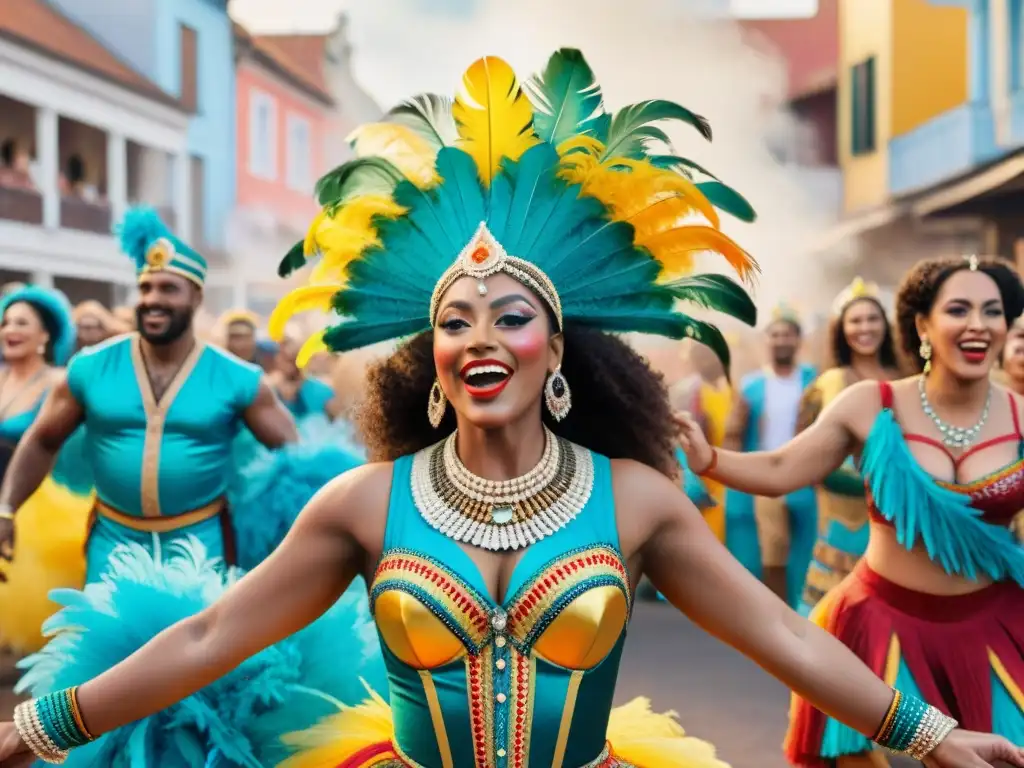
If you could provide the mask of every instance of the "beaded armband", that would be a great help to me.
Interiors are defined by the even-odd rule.
[[[14,721],[20,737],[27,747],[42,761],[51,764],[60,764],[65,761],[71,749],[82,746],[93,740],[85,726],[77,701],[77,687],[72,687],[18,705],[15,710]]]
[[[934,750],[958,724],[956,720],[945,715],[934,707],[915,697],[906,696],[894,690],[892,702],[877,732],[871,740],[897,754],[903,754],[917,760],[922,760]]]

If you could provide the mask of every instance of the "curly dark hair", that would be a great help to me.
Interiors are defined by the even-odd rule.
[[[970,268],[970,262],[962,256],[923,260],[914,266],[904,278],[899,288],[896,299],[897,325],[901,350],[917,371],[923,370],[924,361],[920,354],[921,340],[917,330],[916,320],[919,315],[927,315],[932,310],[936,297],[944,283],[956,272]],[[1010,263],[1002,259],[985,257],[977,259],[977,269],[987,275],[996,283],[1001,297],[1004,315],[1008,328],[1024,311],[1024,287],[1017,272]]]
[[[680,471],[675,457],[676,431],[663,377],[650,368],[642,357],[620,338],[583,326],[567,324],[564,330],[565,349],[561,369],[572,389],[573,406],[563,422],[555,422],[545,410],[544,421],[556,434],[610,458],[629,458],[649,466],[672,478]],[[430,446],[456,429],[456,418],[450,407],[438,429],[432,427],[427,418],[428,396],[436,375],[433,357],[433,331],[428,331],[413,337],[388,358],[370,367],[367,373],[367,395],[356,418],[372,461],[390,461]]]
[[[868,301],[874,304],[881,313],[885,324],[885,334],[878,350],[879,360],[882,367],[888,369],[897,369],[899,365],[895,350],[892,327],[880,301],[871,297],[860,297],[844,305],[840,315],[832,320],[830,326],[831,353],[835,367],[848,367],[852,364],[853,352],[847,339],[843,327],[846,313],[852,305],[860,301]]]

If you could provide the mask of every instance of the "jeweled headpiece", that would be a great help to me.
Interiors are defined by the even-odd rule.
[[[799,312],[792,306],[785,302],[780,302],[773,308],[771,316],[771,322],[787,322],[799,328],[803,325]]]
[[[279,339],[290,316],[310,308],[336,312],[342,320],[309,340],[299,355],[300,365],[320,350],[343,351],[428,330],[434,325],[441,297],[459,278],[473,278],[484,295],[487,278],[500,272],[512,276],[544,300],[560,325],[576,323],[611,332],[638,332],[693,339],[710,346],[728,365],[728,348],[716,327],[678,311],[680,300],[719,310],[754,325],[756,309],[742,285],[721,274],[693,274],[693,255],[711,251],[723,255],[742,280],[752,279],[758,267],[752,258],[720,231],[718,208],[750,222],[755,212],[739,194],[672,150],[666,134],[652,123],[669,119],[684,121],[710,140],[708,122],[680,105],[664,101],[647,101],[610,114],[605,111],[601,90],[580,51],[567,49],[554,53],[543,72],[521,87],[510,65],[492,56],[477,61],[467,71],[455,102],[436,95],[422,95],[391,110],[381,122],[361,127],[350,137],[357,157],[319,180],[316,193],[323,208],[303,241],[289,251],[278,270],[283,278],[317,257],[307,285],[288,294],[269,319],[270,336]]]
[[[832,313],[834,317],[839,317],[852,302],[861,299],[871,299],[879,302],[880,295],[878,284],[871,282],[867,282],[858,276],[845,288],[838,295],[832,304]]]
[[[163,271],[182,276],[200,287],[204,285],[207,274],[207,262],[203,257],[174,235],[163,222],[155,209],[146,205],[129,209],[116,231],[120,238],[121,250],[135,262],[137,278],[141,279],[147,273]]]

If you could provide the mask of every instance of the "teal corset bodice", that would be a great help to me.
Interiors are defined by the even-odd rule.
[[[0,442],[15,446],[34,421],[40,410],[45,397],[45,392],[32,408],[9,417],[0,422]]]
[[[499,604],[490,596],[475,563],[459,545],[430,526],[416,509],[411,488],[412,456],[395,462],[385,548],[371,587],[371,606],[384,649],[397,747],[415,763],[430,768],[474,765],[480,768],[502,768],[525,765],[577,767],[585,765],[602,754],[632,599],[628,574],[618,545],[609,459],[594,454],[594,487],[587,505],[568,525],[525,550],[513,573],[504,602]]]
[[[146,517],[178,515],[202,507],[226,493],[232,441],[241,426],[241,413],[256,399],[261,375],[260,370],[215,348],[198,343],[160,400],[154,398],[137,334],[129,334],[85,350],[72,360],[67,370],[71,393],[84,406],[86,454],[89,458],[99,499],[124,514]]]

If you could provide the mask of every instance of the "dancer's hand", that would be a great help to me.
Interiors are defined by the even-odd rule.
[[[686,456],[690,470],[699,475],[708,470],[712,463],[714,456],[713,450],[700,426],[689,412],[677,412],[674,417],[678,430],[680,447]]]
[[[990,768],[997,765],[1007,764],[1019,768],[1024,768],[1024,749],[1014,745],[1004,737],[984,733],[955,729],[946,738],[922,763],[929,768]]]
[[[9,722],[0,723],[0,768],[26,768],[34,762],[34,756],[21,739],[13,723]]]

